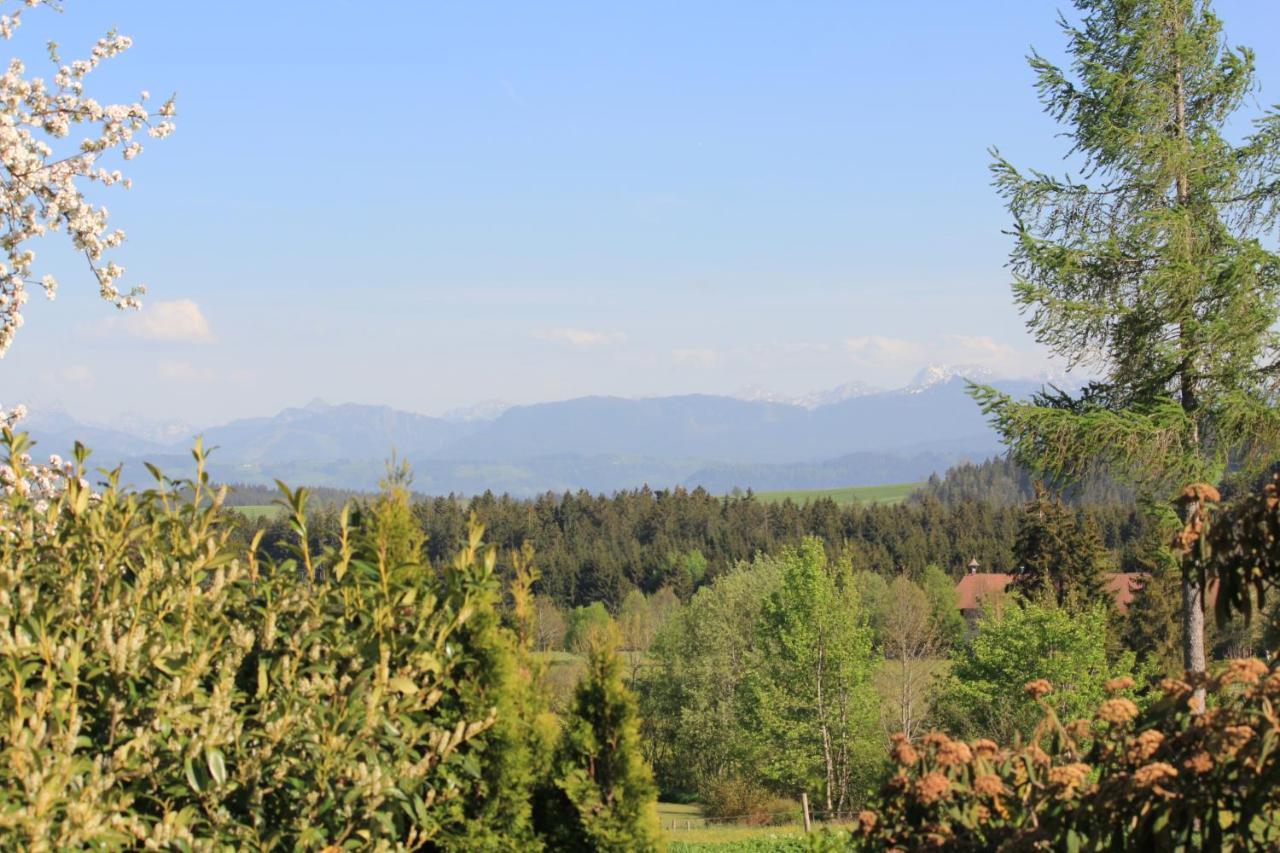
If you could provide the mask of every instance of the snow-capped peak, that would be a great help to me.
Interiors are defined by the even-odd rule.
[[[759,402],[785,404],[790,405],[794,404],[792,398],[758,385],[749,385],[731,394],[732,398],[748,402]]]
[[[882,390],[863,382],[853,381],[822,391],[812,392],[796,399],[796,404],[808,409],[812,409],[845,401],[851,399],[877,393]]]
[[[876,393],[880,390],[860,381],[852,381],[833,388],[809,392],[798,396],[791,396],[775,392],[758,385],[748,386],[732,394],[734,398],[750,402],[762,402],[796,406],[811,410],[857,397]]]
[[[976,365],[955,365],[931,364],[919,371],[908,386],[904,389],[907,393],[916,394],[935,386],[948,383],[956,379],[962,379],[976,381],[990,380],[995,376],[994,372],[988,368]]]

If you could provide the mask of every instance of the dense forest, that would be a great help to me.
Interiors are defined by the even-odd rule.
[[[426,551],[433,562],[444,559],[462,546],[469,516],[474,514],[507,560],[527,543],[532,546],[541,575],[537,590],[563,608],[600,602],[615,613],[630,589],[651,593],[666,587],[684,599],[740,562],[818,537],[833,562],[849,561],[853,570],[918,578],[928,565],[937,565],[956,578],[973,559],[986,571],[1012,571],[1022,503],[1031,497],[1031,479],[1008,461],[995,460],[951,469],[901,505],[838,505],[830,499],[766,504],[750,494],[717,497],[701,489],[633,490],[606,496],[580,492],[521,499],[487,493],[467,499],[452,496],[415,499],[414,513],[427,537]],[[1090,503],[1078,500],[1074,511],[1097,527],[1113,568],[1141,567],[1147,519],[1131,502]],[[321,494],[312,532],[319,546],[336,527],[335,495]],[[264,547],[277,550],[290,534],[283,521],[265,522]],[[240,496],[267,503],[267,494],[245,488]]]

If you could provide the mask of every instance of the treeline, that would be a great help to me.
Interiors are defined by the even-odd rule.
[[[279,501],[281,494],[277,487],[273,485],[241,483],[229,483],[224,505],[232,507],[243,506],[261,506],[274,504]],[[375,498],[378,493],[344,488],[316,486],[308,488],[310,502],[312,506],[340,506],[350,500],[369,500]]]
[[[490,539],[507,555],[530,543],[543,575],[537,590],[563,608],[601,603],[616,614],[631,589],[651,593],[667,587],[684,599],[740,562],[798,544],[810,535],[822,540],[832,561],[848,561],[854,570],[917,577],[932,563],[957,577],[973,559],[986,571],[1012,571],[1022,504],[1033,495],[1032,478],[1009,461],[995,460],[952,468],[901,505],[838,505],[830,499],[765,503],[750,495],[715,496],[702,489],[638,489],[607,496],[585,492],[543,495],[531,500],[487,493],[467,499],[454,496],[415,499],[414,513],[427,537],[427,554],[436,562],[458,551],[473,513],[485,525]],[[1096,527],[1114,568],[1142,568],[1149,522],[1130,502],[1088,503],[1084,497],[1117,498],[1117,490],[1100,486],[1074,497],[1075,511]],[[346,498],[360,495],[323,489],[311,499],[322,506],[312,526],[319,545],[336,527],[336,507]],[[284,521],[268,522],[263,544],[269,549],[290,536]],[[272,501],[271,493],[261,487],[237,486],[235,493],[261,504]]]
[[[528,543],[533,547],[542,576],[537,590],[563,608],[602,603],[615,614],[629,591],[637,589],[650,594],[667,587],[683,600],[740,562],[798,545],[808,536],[823,540],[829,560],[849,563],[853,570],[917,577],[932,563],[955,577],[974,559],[987,571],[1012,570],[1021,508],[1020,504],[1000,505],[973,497],[941,500],[927,493],[903,505],[840,506],[827,498],[804,503],[765,503],[752,496],[714,496],[701,489],[652,490],[645,488],[603,496],[586,493],[546,495],[530,500],[485,494],[466,500],[447,497],[416,500],[413,512],[427,538],[426,552],[434,563],[445,559],[463,544],[468,518],[474,513],[505,557]],[[1133,506],[1107,505],[1073,510],[1091,519],[1115,568],[1139,563],[1147,521]],[[311,533],[322,545],[336,528],[336,509],[316,513]],[[262,545],[270,551],[289,538],[289,530],[283,520],[268,522]]]
[[[964,463],[948,469],[944,476],[932,475],[926,484],[910,497],[917,502],[931,497],[949,505],[975,500],[1002,506],[1018,506],[1035,497],[1037,479],[1031,472],[1007,457],[998,457],[978,463]],[[1077,484],[1068,485],[1058,490],[1066,501],[1075,507],[1128,506],[1136,502],[1133,490],[1108,477],[1097,475]]]

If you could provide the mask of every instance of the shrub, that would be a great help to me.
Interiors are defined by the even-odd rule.
[[[564,638],[565,650],[585,656],[595,643],[606,640],[617,630],[616,624],[603,603],[597,601],[588,606],[575,608],[569,613],[567,629]]]
[[[1247,850],[1280,848],[1280,749],[1280,720],[1275,709],[1280,700],[1280,671],[1276,664],[1248,658],[1229,661],[1210,677],[1202,673],[1162,681],[1159,694],[1144,712],[1122,694],[1133,686],[1126,677],[1108,683],[1110,695],[1089,716],[1064,724],[1059,720],[1051,682],[1040,678],[1025,684],[1026,694],[1041,706],[1043,718],[1026,744],[1009,750],[987,739],[965,743],[934,732],[916,746],[899,737],[892,751],[898,769],[884,787],[874,808],[863,811],[853,832],[824,838],[820,847],[871,850],[940,847],[951,849],[1185,850]],[[1198,504],[1178,538],[1186,572],[1219,584],[1216,613],[1221,623],[1250,610],[1280,578],[1280,485],[1280,478],[1222,511],[1215,510],[1216,491],[1200,485],[1186,489]],[[1196,695],[1204,690],[1207,705]]]
[[[1236,660],[1206,683],[1215,704],[1206,713],[1193,713],[1189,703],[1195,683],[1167,680],[1161,698],[1145,715],[1128,699],[1117,696],[1103,702],[1091,716],[1062,726],[1049,702],[1044,702],[1045,719],[1028,746],[1008,750],[986,739],[966,743],[935,732],[915,746],[899,738],[893,750],[898,769],[882,791],[875,809],[860,813],[858,827],[843,840],[858,850],[941,848],[961,850],[998,849],[1140,850],[1155,849],[1274,849],[1280,842],[1280,806],[1273,795],[1280,782],[1280,766],[1275,745],[1280,736],[1272,704],[1280,699],[1280,673],[1257,660]],[[1030,693],[1044,700],[1052,688],[1045,681],[1029,682]]]
[[[328,846],[540,849],[532,821],[532,789],[549,774],[554,734],[528,653],[531,569],[520,562],[513,597],[519,635],[499,621],[493,550],[482,545],[483,528],[473,524],[464,548],[446,565],[427,567],[408,505],[407,472],[393,470],[380,497],[354,512],[342,510],[332,545],[316,550],[309,535],[305,490],[284,491],[293,541],[283,559],[260,558],[257,537],[247,549],[233,543],[221,491],[211,491],[198,445],[194,480],[177,482],[156,475],[155,486],[140,493],[121,488],[113,471],[95,494],[87,486],[83,448],[59,488],[34,493],[25,437],[5,430],[7,494],[0,498],[0,845],[6,849],[167,846],[314,849]]]
[[[641,755],[636,703],[624,684],[620,661],[610,643],[598,640],[589,651],[587,675],[577,687],[573,709],[566,717],[553,768],[553,777],[540,796],[538,822],[554,851],[602,851],[606,853],[644,853],[657,850],[659,835],[656,806],[656,793],[651,770]]]
[[[716,780],[708,787],[705,798],[705,811],[709,817],[735,819],[743,823],[754,824],[764,824],[769,822],[769,806],[772,796],[768,790],[751,780],[738,776],[727,776]]]

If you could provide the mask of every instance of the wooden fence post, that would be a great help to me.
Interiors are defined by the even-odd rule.
[[[801,798],[802,802],[803,816],[805,833],[807,834],[811,832],[811,820],[809,804],[807,792],[802,792]]]

